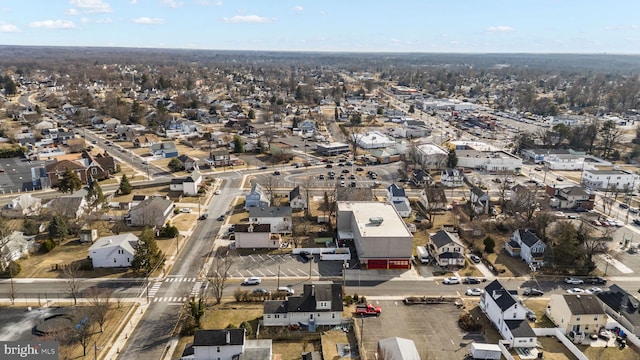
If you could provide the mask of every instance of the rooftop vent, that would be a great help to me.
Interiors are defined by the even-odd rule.
[[[369,220],[369,222],[378,226],[382,224],[384,220],[382,217],[371,217]]]

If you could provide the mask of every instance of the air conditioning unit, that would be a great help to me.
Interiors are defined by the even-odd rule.
[[[373,224],[378,225],[378,226],[382,224],[384,220],[382,217],[371,217],[369,220],[369,222]]]

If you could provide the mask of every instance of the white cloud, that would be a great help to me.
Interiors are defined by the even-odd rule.
[[[223,1],[221,0],[219,0],[215,2],[216,7],[217,6],[221,6],[223,5]]]
[[[267,23],[271,22],[271,19],[270,19],[256,15],[247,15],[243,16],[235,16],[228,18],[227,17],[223,18],[223,21],[229,23]]]
[[[80,9],[81,11],[85,11],[89,13],[109,13],[112,11],[109,4],[104,2],[101,0],[70,0],[69,2],[73,5]]]
[[[67,10],[66,13],[68,15],[76,16],[80,14],[78,10],[74,8],[71,8]]]
[[[163,4],[164,4],[169,7],[174,8],[178,8],[183,6],[183,4],[182,2],[178,2],[174,0],[163,0]]]
[[[136,5],[137,4],[137,0],[130,0],[130,2],[132,5]]]
[[[19,32],[19,30],[15,25],[3,23],[0,23],[0,32],[5,33],[15,32]]]
[[[45,20],[41,21],[30,22],[29,26],[33,28],[59,29],[71,29],[76,27],[72,21],[64,20]]]
[[[304,10],[304,8],[302,6],[298,5],[297,5],[293,7],[292,10],[298,12],[300,12]]]
[[[509,26],[492,26],[486,29],[489,32],[512,32],[513,30],[513,28]]]
[[[223,1],[221,0],[214,1],[210,0],[195,0],[195,3],[199,5],[205,6],[209,6],[213,5],[217,6],[221,6],[223,5]]]
[[[84,16],[81,20],[82,23],[104,24],[110,24],[112,23],[112,19],[108,18],[100,19],[92,19],[85,17]]]
[[[151,25],[156,24],[160,24],[164,23],[165,20],[161,18],[153,18],[145,17],[141,17],[133,20],[135,23],[140,24]]]

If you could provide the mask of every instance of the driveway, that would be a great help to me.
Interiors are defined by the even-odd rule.
[[[375,304],[382,307],[382,315],[378,317],[354,318],[358,326],[364,329],[363,340],[368,359],[374,359],[378,340],[393,337],[400,337],[413,340],[422,359],[464,359],[469,351],[469,343],[474,342],[485,342],[484,336],[480,333],[470,334],[459,329],[457,322],[462,310],[458,309],[452,304],[430,305],[418,305],[408,306],[399,301],[374,301]]]

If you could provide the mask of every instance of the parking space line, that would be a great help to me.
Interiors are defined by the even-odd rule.
[[[308,273],[300,269],[295,269],[298,271],[302,273],[302,275],[308,275]]]
[[[269,272],[271,276],[275,276],[275,272],[274,274],[270,269],[265,269],[265,271]]]
[[[255,271],[260,274],[260,275],[264,277],[265,275],[262,271],[258,270]]]
[[[239,277],[243,277],[243,275],[240,271],[236,270],[236,271],[239,276]]]
[[[258,254],[257,257],[259,257],[261,261],[264,261],[264,257],[263,259],[262,255]]]
[[[250,277],[254,277],[254,274],[250,271],[247,270],[248,274],[249,272]]]
[[[289,269],[286,269],[286,271],[289,271],[293,276],[297,276],[297,274],[293,271]]]
[[[248,259],[252,259],[250,260],[255,261],[252,256],[253,255],[248,255],[246,256],[250,258]]]
[[[321,274],[319,272],[314,269],[312,272],[313,272],[313,274],[318,276]]]

